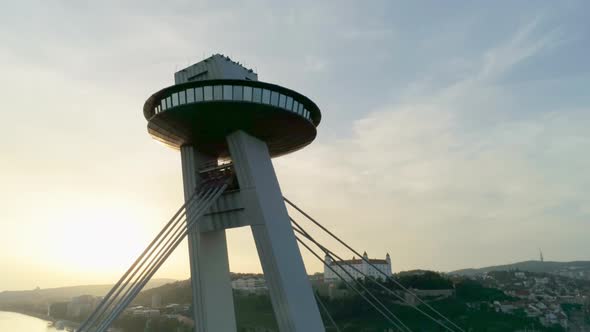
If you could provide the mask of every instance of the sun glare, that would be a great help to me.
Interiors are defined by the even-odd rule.
[[[54,251],[51,256],[63,267],[77,274],[97,275],[108,276],[121,273],[129,266],[147,244],[151,235],[141,218],[133,211],[127,211],[103,209],[98,211],[79,211],[55,223],[54,233],[52,237],[55,241],[47,248]]]

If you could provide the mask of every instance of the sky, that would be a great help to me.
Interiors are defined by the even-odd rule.
[[[590,260],[590,145],[590,21],[586,20],[590,5],[584,1],[496,1],[492,2],[434,1],[236,1],[23,1],[5,3],[0,14],[0,89],[2,96],[0,143],[0,290],[115,282],[183,202],[180,155],[149,138],[142,112],[143,102],[156,90],[173,84],[173,72],[220,52],[256,70],[260,80],[285,86],[305,94],[317,103],[323,114],[316,141],[301,151],[273,160],[283,193],[359,250],[379,259],[390,253],[394,272],[418,268],[444,271],[537,259],[541,249],[547,261]],[[260,272],[260,263],[248,228],[228,230],[230,269],[235,272]],[[183,279],[189,275],[187,248],[184,242],[156,276]],[[306,228],[344,257],[352,255],[305,222]],[[323,265],[304,253],[308,273],[321,271]]]

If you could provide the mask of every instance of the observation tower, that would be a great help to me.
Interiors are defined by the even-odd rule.
[[[311,143],[316,138],[316,129],[321,119],[321,112],[314,102],[300,93],[278,85],[258,81],[257,74],[224,56],[217,54],[175,73],[175,84],[153,94],[145,103],[143,111],[148,123],[148,132],[155,139],[174,149],[180,150],[185,200],[187,203],[208,177],[217,172],[234,175],[233,183],[202,216],[188,234],[195,331],[202,332],[236,331],[236,326],[225,230],[229,228],[249,226],[252,232],[269,291],[275,315],[280,331],[299,331],[304,332],[325,331],[296,241],[271,159],[300,149]],[[187,205],[186,212],[188,218],[199,213]]]

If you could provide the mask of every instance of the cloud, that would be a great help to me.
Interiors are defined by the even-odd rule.
[[[273,3],[255,0],[241,3],[179,0],[164,4],[155,1],[129,2],[104,1],[81,5],[13,2],[3,12],[0,55],[5,95],[2,140],[1,201],[5,203],[0,213],[7,235],[0,252],[57,266],[65,258],[46,251],[42,229],[53,229],[51,241],[66,242],[76,229],[63,222],[79,223],[77,215],[68,214],[72,203],[92,215],[125,216],[123,223],[147,230],[127,240],[138,252],[182,201],[179,155],[150,141],[140,109],[147,95],[172,82],[172,71],[215,52],[223,52],[258,70],[262,80],[287,86],[311,97],[325,111],[318,139],[310,148],[275,161],[284,192],[349,240],[375,257],[391,251],[396,269],[415,267],[446,269],[528,258],[542,246],[548,259],[584,258],[588,215],[588,135],[588,67],[586,59],[588,22],[580,5],[556,6],[540,16],[527,5],[513,5],[508,13],[502,6],[449,6],[430,10],[422,5],[387,1],[366,3],[344,2]],[[258,260],[244,228],[231,239],[235,255],[231,265],[239,271],[254,271]],[[186,276],[186,250],[180,250],[164,272],[179,277]],[[84,282],[107,282],[119,274],[113,266],[110,277],[100,278],[91,270]],[[47,269],[43,286],[56,286],[65,282]],[[106,240],[89,237],[86,247],[76,249],[81,253],[98,246]],[[28,282],[0,281],[7,288],[35,286]],[[0,257],[0,265],[10,266],[15,258]],[[246,242],[250,243],[251,255],[243,249]],[[81,276],[76,270],[63,271],[67,274]],[[15,267],[15,273],[28,273]]]
[[[517,31],[505,42],[483,53],[474,69],[454,84],[442,87],[427,95],[409,94],[401,102],[385,105],[355,121],[350,137],[317,143],[306,151],[277,161],[285,192],[297,201],[305,202],[311,210],[358,247],[381,257],[390,249],[399,269],[425,267],[447,270],[531,258],[539,246],[551,251],[556,259],[584,258],[583,251],[590,233],[587,228],[590,175],[583,170],[590,165],[590,157],[583,152],[590,150],[590,134],[584,129],[590,121],[590,109],[551,109],[520,116],[518,94],[497,84],[496,78],[551,46],[552,40],[545,37],[536,40],[535,34],[536,20]],[[573,246],[578,248],[578,257],[570,251]],[[561,241],[568,241],[571,246],[563,246]]]

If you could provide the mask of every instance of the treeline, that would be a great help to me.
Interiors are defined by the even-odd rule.
[[[162,317],[152,318],[149,319],[141,316],[123,315],[114,322],[113,326],[123,329],[126,332],[189,332],[193,329],[173,318]]]
[[[183,304],[192,302],[192,295],[190,281],[188,280],[184,280],[171,283],[155,288],[143,291],[133,300],[133,305],[140,305],[147,306],[151,305],[152,296],[156,294],[160,296],[162,303],[170,304],[171,303]]]
[[[450,279],[445,275],[431,271],[415,271],[411,273],[402,273],[395,276],[397,281],[407,288],[428,290],[443,289],[454,289],[454,295],[448,298],[429,302],[429,304],[458,324],[466,330],[483,331],[502,331],[522,329],[533,326],[541,331],[549,331],[526,317],[497,313],[485,303],[510,299],[498,289],[486,287],[477,281],[458,278]],[[391,328],[391,324],[359,295],[351,291],[346,291],[342,296],[330,298],[327,293],[321,292],[319,296],[330,314],[335,320],[341,331],[384,330]],[[238,331],[250,331],[260,328],[270,331],[278,331],[269,295],[265,293],[261,294],[252,294],[234,291],[234,300]],[[370,280],[365,280],[361,283],[374,294],[374,296],[414,331],[440,331],[440,325],[426,318],[413,307],[406,305]],[[114,325],[123,329],[127,332],[152,331],[164,332],[168,331],[189,332],[188,328],[176,320],[163,316],[151,319],[130,315],[124,315],[117,320]],[[171,303],[191,303],[191,288],[188,280],[169,284],[142,292],[133,304],[150,305],[153,293],[161,296],[163,305]],[[383,281],[384,285],[403,297],[404,293],[393,281]],[[332,331],[326,313],[321,311],[328,331]],[[434,316],[428,307],[422,305],[418,307]],[[467,305],[480,302],[479,306]],[[347,288],[343,284],[338,288]]]
[[[432,271],[420,271],[418,272],[403,272],[394,276],[398,282],[402,284],[405,288],[410,288],[426,290],[450,289],[454,288],[451,280],[442,274]],[[394,288],[400,288],[389,280],[385,283]]]

